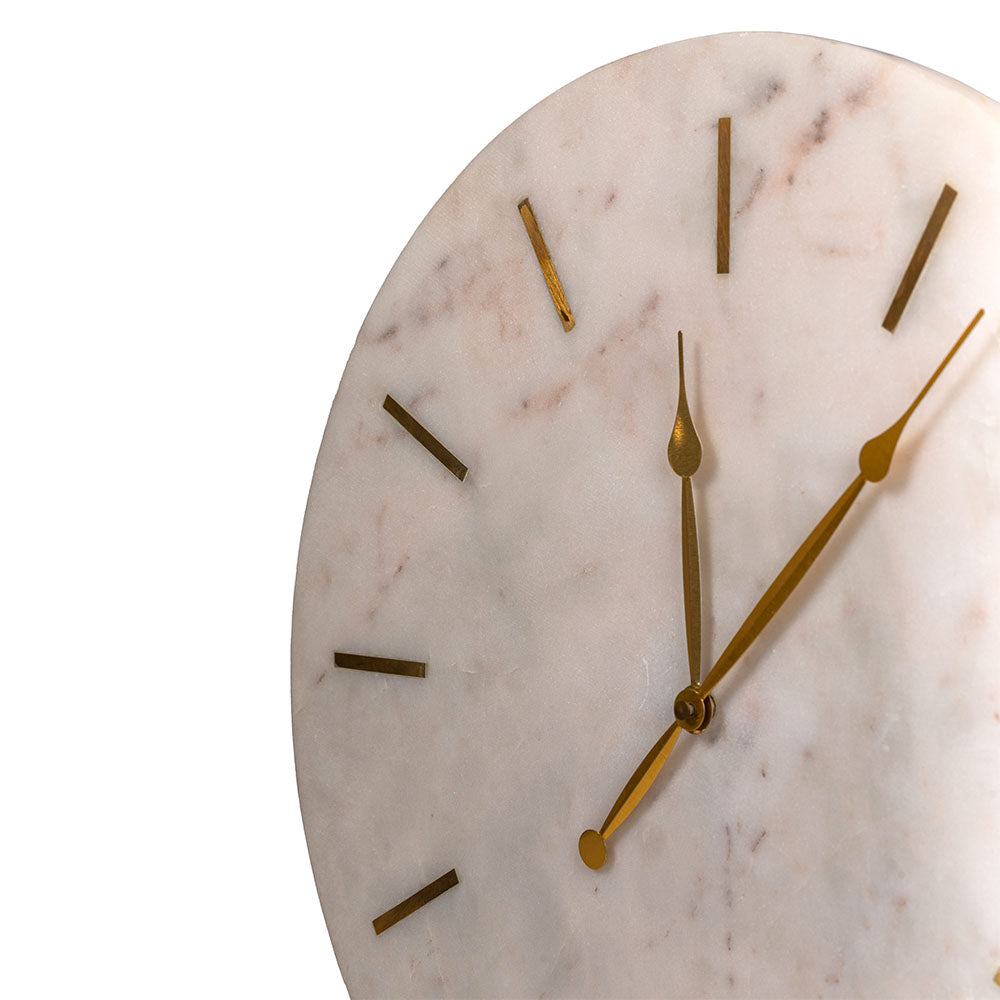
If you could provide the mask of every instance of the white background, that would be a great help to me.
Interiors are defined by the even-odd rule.
[[[903,54],[1000,98],[1000,65],[982,0],[952,0],[945,7],[718,0],[714,4],[570,3],[548,2],[357,4],[199,0],[68,3],[8,0],[0,4],[0,442],[2,462],[0,686],[0,993],[7,997],[345,997],[314,891],[296,800],[288,688],[290,608],[300,521],[326,414],[355,334],[386,273],[424,214],[464,165],[513,118],[566,82],[607,61],[655,45],[716,31],[772,29],[823,35]]]

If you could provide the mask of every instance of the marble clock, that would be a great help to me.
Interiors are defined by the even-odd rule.
[[[1000,996],[1000,106],[949,78],[881,53],[807,36],[736,33],[667,45],[604,67],[558,91],[509,127],[462,172],[414,234],[365,318],[331,410],[307,506],[296,584],[292,654],[294,737],[302,811],[316,883],[339,963],[351,995],[393,997]]]

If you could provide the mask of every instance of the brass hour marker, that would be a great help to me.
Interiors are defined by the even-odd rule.
[[[554,303],[565,331],[568,332],[576,325],[558,275],[528,199],[526,198],[519,203],[518,208]]]
[[[957,191],[945,184],[933,211],[883,321],[882,326],[890,332],[894,331],[911,296],[935,242],[939,235],[949,211],[957,195]]]
[[[717,274],[728,274],[730,269],[730,197],[731,175],[731,117],[718,118],[717,206]]]
[[[465,479],[468,470],[466,466],[462,463],[396,401],[388,394],[384,399],[383,407],[397,422],[421,444],[451,472],[461,481]]]
[[[411,914],[449,889],[457,885],[459,881],[456,871],[453,869],[376,918],[372,922],[377,936],[395,924]]]
[[[426,669],[426,663],[422,662],[372,656],[349,653],[334,652],[334,661],[336,666],[343,668],[424,678]]]

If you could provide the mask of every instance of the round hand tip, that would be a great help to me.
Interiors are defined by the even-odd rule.
[[[606,861],[606,845],[604,839],[598,831],[589,828],[579,838],[579,853],[585,864],[592,869],[599,869]]]

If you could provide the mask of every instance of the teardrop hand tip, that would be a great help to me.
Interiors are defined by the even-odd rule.
[[[604,865],[607,855],[606,844],[604,839],[598,831],[589,828],[581,836],[579,840],[579,852],[582,859],[587,866],[595,870],[600,868]]]

